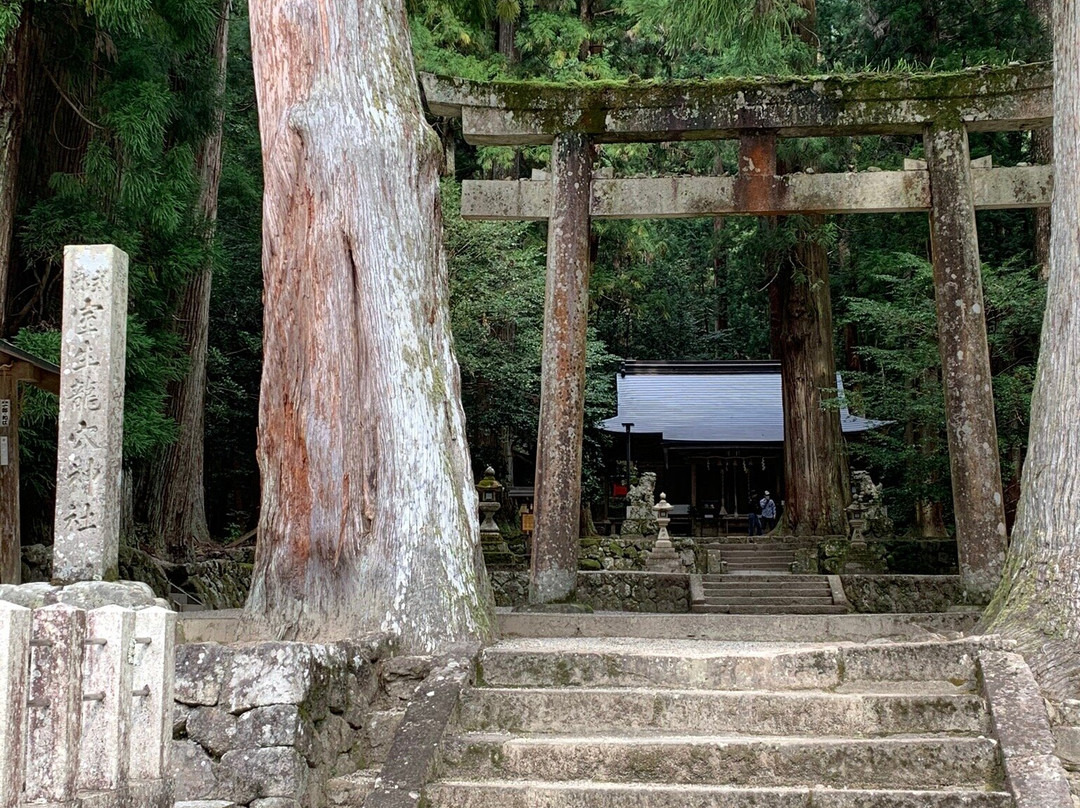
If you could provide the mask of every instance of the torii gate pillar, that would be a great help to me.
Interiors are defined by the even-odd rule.
[[[966,129],[961,125],[954,127],[937,126],[929,128],[923,136],[932,192],[930,222],[938,332],[945,396],[948,439],[960,572],[964,589],[975,596],[989,597],[1001,579],[1006,548],[1006,528],[977,233],[972,180]]]
[[[556,136],[552,148],[551,214],[549,219],[539,422],[535,479],[535,520],[529,592],[530,605],[571,599],[576,588],[578,558],[589,275],[590,271],[590,196],[592,169],[592,148],[586,135],[563,134]]]

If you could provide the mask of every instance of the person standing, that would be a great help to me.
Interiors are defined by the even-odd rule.
[[[757,496],[756,492],[753,492],[749,499],[748,528],[748,535],[752,537],[762,535],[762,525],[760,515],[761,508]]]
[[[770,492],[766,490],[762,499],[760,500],[759,505],[761,512],[761,520],[764,526],[764,530],[766,533],[771,531],[775,526],[777,514],[776,503],[770,496]]]

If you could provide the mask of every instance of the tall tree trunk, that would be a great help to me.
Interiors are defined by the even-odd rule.
[[[459,370],[452,348],[448,308],[448,281],[438,189],[440,146],[421,109],[403,0],[265,0],[251,7],[252,45],[265,173],[263,251],[265,288],[264,353],[258,456],[262,477],[262,511],[248,616],[267,622],[279,637],[328,639],[379,630],[396,635],[405,652],[429,652],[450,642],[489,636],[492,600],[480,548],[476,498],[465,439]]]
[[[0,337],[7,335],[8,291],[14,220],[18,194],[19,157],[22,138],[27,72],[30,8],[23,8],[20,23],[8,36],[0,56]]]
[[[177,329],[184,342],[188,359],[188,369],[185,378],[170,386],[169,415],[177,421],[179,429],[176,441],[165,450],[154,473],[148,511],[152,537],[172,560],[181,561],[192,557],[196,544],[209,540],[204,493],[204,431],[207,357],[212,268],[208,265],[189,281],[182,295],[177,313]],[[225,84],[227,71],[228,39],[231,0],[222,0],[213,51],[216,73],[216,93],[219,100],[214,124],[195,158],[201,185],[197,208],[208,225],[208,238],[212,239],[218,211],[218,192],[221,174]]]
[[[778,314],[773,321],[778,330],[774,341],[781,364],[784,414],[785,504],[783,519],[787,529],[796,535],[846,535],[847,528],[845,508],[849,500],[847,463],[837,407],[824,400],[823,391],[836,390],[836,371],[833,343],[831,302],[827,253],[822,245],[815,242],[812,234],[805,234],[782,264],[776,281],[775,303]],[[811,226],[821,226],[822,217],[812,217]]]
[[[496,23],[497,27],[497,40],[499,53],[506,59],[508,63],[513,64],[519,60],[519,55],[515,45],[515,39],[517,23],[515,19],[505,19],[499,18]]]
[[[847,534],[846,506],[850,501],[849,472],[837,406],[825,406],[823,391],[836,389],[836,367],[833,343],[831,294],[827,250],[817,239],[815,231],[824,224],[824,216],[805,216],[810,227],[800,232],[798,243],[782,261],[774,285],[772,321],[774,351],[781,364],[784,409],[785,507],[782,524],[794,535]],[[798,0],[804,16],[798,21],[795,32],[813,55],[818,52],[816,1]],[[805,165],[783,165],[782,174],[803,169]]]
[[[1050,267],[1051,215],[1047,208],[1036,208],[1035,213],[1035,237],[1034,250],[1035,258],[1040,268],[1040,275],[1044,281],[1048,280]],[[1051,128],[1032,131],[1031,156],[1034,163],[1052,164],[1054,159],[1053,136]],[[1051,37],[1053,27],[1051,18],[1052,12],[1050,0],[1028,0],[1027,7],[1046,29],[1047,35]]]
[[[1080,66],[1080,8],[1076,0],[1056,0],[1054,11],[1055,74],[1053,136],[1055,147],[1055,183],[1051,213],[1051,264],[1036,381],[1033,394],[1028,453],[1024,464],[1019,505],[1003,579],[982,623],[984,628],[1016,638],[1046,693],[1053,698],[1076,697],[1080,690],[1080,429],[1080,397],[1075,386],[1080,374],[1080,234],[1076,215],[1080,207]]]

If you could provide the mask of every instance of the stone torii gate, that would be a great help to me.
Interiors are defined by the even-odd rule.
[[[421,78],[428,110],[435,115],[461,118],[466,141],[486,145],[552,145],[550,180],[464,182],[462,212],[466,219],[548,219],[549,227],[531,602],[557,601],[572,594],[576,578],[591,218],[650,218],[929,211],[951,471],[961,574],[967,591],[984,596],[1000,579],[1007,541],[975,218],[975,209],[1045,207],[1051,202],[1051,166],[994,167],[969,160],[968,133],[1043,128],[1051,123],[1052,70],[1045,64],[944,74],[840,76],[654,83],[603,83],[567,86],[522,82],[483,83],[425,75]],[[903,171],[775,176],[775,138],[921,134],[927,160],[907,162]],[[738,139],[740,172],[734,177],[593,178],[591,144],[600,143]]]

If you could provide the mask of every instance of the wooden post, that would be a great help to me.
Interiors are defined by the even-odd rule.
[[[0,515],[0,584],[19,584],[21,580],[21,563],[19,477],[19,454],[18,431],[19,411],[17,363],[13,362],[8,366],[0,366]]]
[[[529,602],[534,604],[565,600],[573,595],[576,584],[579,541],[579,522],[589,274],[591,147],[586,136],[574,134],[556,136],[552,149],[551,215],[549,224],[540,408],[535,483],[535,527],[530,581]]]
[[[1000,580],[1006,545],[1006,529],[977,234],[966,129],[932,127],[923,135],[931,184],[931,235],[939,342],[945,393],[949,451],[960,570],[966,591],[989,596]]]

